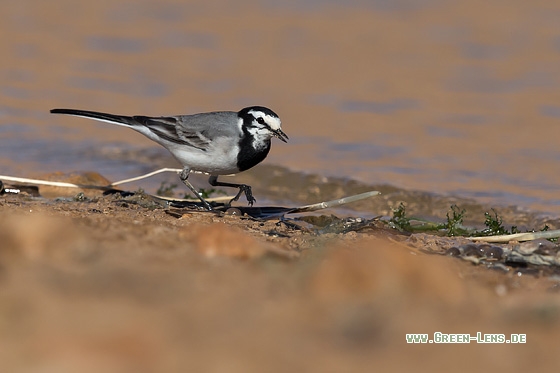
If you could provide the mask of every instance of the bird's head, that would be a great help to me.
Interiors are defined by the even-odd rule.
[[[246,107],[237,113],[242,122],[242,127],[256,138],[262,138],[269,141],[272,137],[276,137],[282,141],[287,143],[288,137],[281,129],[281,121],[277,114],[265,107],[258,106]]]

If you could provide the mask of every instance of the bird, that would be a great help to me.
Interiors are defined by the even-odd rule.
[[[238,192],[229,202],[237,201],[243,193],[251,207],[256,200],[249,185],[220,182],[217,176],[234,174],[248,170],[263,161],[269,153],[271,146],[271,140],[274,136],[285,143],[290,139],[282,130],[280,117],[273,111],[263,106],[250,106],[237,111],[219,111],[184,115],[153,117],[136,115],[132,116],[119,115],[86,110],[57,108],[50,110],[50,113],[70,115],[92,119],[131,128],[166,148],[183,167],[179,177],[185,185],[203,204],[207,210],[213,210],[210,204],[202,197],[187,179],[192,170],[210,175],[208,181],[211,186],[239,188]]]

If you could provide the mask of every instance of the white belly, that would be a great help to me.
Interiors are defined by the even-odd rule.
[[[239,149],[237,145],[232,147],[231,142],[226,139],[217,138],[207,150],[205,151],[193,147],[185,146],[177,146],[169,147],[170,151],[183,167],[187,167],[191,170],[207,173],[211,175],[223,175],[234,174],[238,172],[237,163],[237,157]]]

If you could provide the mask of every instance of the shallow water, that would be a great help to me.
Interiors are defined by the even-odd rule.
[[[366,184],[387,184],[402,188],[472,198],[491,205],[513,205],[560,215],[559,175],[560,91],[560,4],[548,1],[405,1],[297,2],[245,1],[232,3],[161,0],[76,2],[61,0],[41,1],[4,1],[0,41],[4,49],[0,67],[0,173],[30,176],[49,171],[93,170],[117,180],[152,170],[153,166],[178,166],[156,145],[127,129],[77,118],[49,115],[48,110],[55,107],[80,108],[126,114],[165,115],[217,110],[236,110],[249,105],[266,105],[280,114],[290,143],[275,142],[266,163],[280,165],[295,171],[356,179]]]

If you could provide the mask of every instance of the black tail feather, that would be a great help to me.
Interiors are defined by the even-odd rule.
[[[49,113],[58,114],[63,114],[83,117],[106,121],[128,125],[132,125],[139,124],[132,117],[128,116],[117,115],[92,111],[81,110],[73,109],[59,109],[51,109]]]

